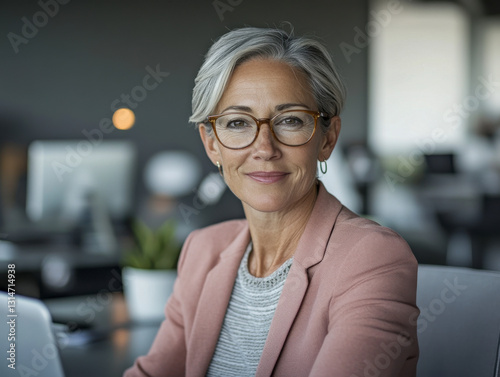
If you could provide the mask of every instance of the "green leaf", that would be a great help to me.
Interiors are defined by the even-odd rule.
[[[176,236],[177,223],[173,218],[165,222],[156,230],[152,230],[143,222],[139,220],[134,221],[132,228],[136,246],[128,251],[123,260],[124,265],[138,268],[151,269],[175,269],[177,264],[181,248],[181,246],[178,242]]]

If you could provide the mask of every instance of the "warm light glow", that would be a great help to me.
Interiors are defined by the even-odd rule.
[[[124,130],[130,129],[134,124],[135,122],[135,115],[133,111],[127,108],[121,108],[117,110],[116,110],[114,114],[113,113],[112,121],[114,125],[117,129]]]

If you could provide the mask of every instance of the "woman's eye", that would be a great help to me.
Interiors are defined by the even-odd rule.
[[[241,128],[247,126],[247,124],[244,120],[240,120],[239,119],[235,120],[227,121],[226,128]]]
[[[303,124],[302,120],[298,118],[294,117],[286,117],[288,118],[284,118],[278,121],[277,124],[281,125],[294,126],[298,126]]]

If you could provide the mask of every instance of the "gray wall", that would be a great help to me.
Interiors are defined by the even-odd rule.
[[[343,116],[342,143],[362,140],[366,137],[367,99],[367,48],[352,56],[349,63],[339,47],[342,42],[353,44],[355,26],[363,29],[366,23],[368,10],[367,0],[339,1],[277,1],[251,0],[189,1],[95,1],[71,0],[54,11],[54,0],[45,0],[56,14],[44,20],[39,3],[35,1],[3,2],[0,14],[0,144],[10,141],[25,144],[35,139],[50,139],[85,138],[82,132],[98,129],[101,119],[112,117],[111,104],[123,94],[141,94],[141,89],[133,89],[140,84],[147,73],[146,68],[159,65],[160,71],[170,73],[154,90],[147,91],[145,99],[139,102],[134,110],[137,117],[136,125],[129,131],[114,131],[105,135],[106,139],[132,139],[138,146],[141,166],[155,152],[171,148],[180,148],[190,150],[201,158],[207,170],[213,169],[203,153],[196,131],[187,121],[190,114],[190,99],[194,78],[205,53],[213,40],[229,29],[246,25],[257,26],[273,26],[285,21],[291,22],[298,34],[311,33],[323,39],[334,56],[346,81],[349,90],[347,106]],[[17,54],[9,38],[9,32],[23,37],[23,17],[33,22],[33,16],[40,26],[36,35],[27,38],[19,45]],[[223,7],[227,7],[224,13],[218,14],[215,6]]]

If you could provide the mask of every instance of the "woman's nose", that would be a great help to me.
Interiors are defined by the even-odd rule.
[[[279,150],[277,147],[278,142],[275,138],[271,130],[269,123],[262,123],[258,134],[256,139],[253,144],[257,156],[265,159],[269,159],[274,157],[278,155]]]

